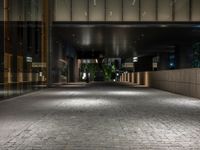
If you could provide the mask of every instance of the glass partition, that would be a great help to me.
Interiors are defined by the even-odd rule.
[[[14,96],[23,94],[40,88],[46,86],[47,81],[45,72],[43,72],[43,68],[47,67],[45,63],[42,60],[42,44],[43,40],[42,31],[43,28],[42,23],[42,2],[44,1],[38,0],[0,0],[0,100],[6,98]]]

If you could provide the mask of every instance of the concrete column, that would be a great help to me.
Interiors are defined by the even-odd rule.
[[[147,87],[151,86],[150,85],[150,78],[149,74],[150,76],[149,72],[144,72],[144,85]]]
[[[190,68],[192,68],[192,57],[191,53],[192,49],[191,47],[192,47],[191,45],[187,46],[189,45],[179,45],[181,46],[176,46],[175,51],[175,55],[177,62],[176,60],[177,69]]]
[[[9,94],[10,85],[9,82],[9,73],[11,70],[10,71],[11,66],[10,66],[11,64],[9,60],[10,60],[10,57],[6,57],[10,54],[8,54],[10,50],[10,39],[9,22],[9,0],[4,0],[4,71],[3,75],[4,83],[3,81],[4,85],[4,88],[3,86],[4,90],[4,96],[8,96]]]
[[[127,73],[127,82],[130,82],[130,73]]]
[[[135,74],[133,73],[131,74],[132,80],[133,85],[135,82]]]
[[[136,82],[139,86],[140,84],[140,74],[141,73],[137,72],[137,82]]]
[[[169,67],[168,66],[169,61],[168,57],[168,53],[164,52],[162,53],[160,53],[159,56],[158,69],[159,70],[168,70]]]
[[[79,81],[80,69],[80,60],[76,58],[75,59],[75,63],[74,68],[75,66],[74,73],[74,77],[75,75],[74,81],[77,82]]]
[[[123,82],[127,81],[126,80],[126,77],[124,72],[123,74]]]
[[[47,65],[45,66],[47,67],[42,68],[42,71],[44,74],[45,81],[44,84],[48,84],[46,85],[51,86],[52,82],[51,69],[52,64],[51,66],[52,60],[51,61],[52,47],[52,24],[53,10],[52,12],[53,5],[52,0],[42,0],[43,4],[42,5],[43,9],[42,17],[43,15],[42,22],[42,32],[41,37],[42,35],[41,48],[41,62]]]

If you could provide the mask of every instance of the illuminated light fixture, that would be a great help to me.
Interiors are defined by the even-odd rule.
[[[111,10],[109,14],[110,14],[111,17],[113,14],[113,12]]]
[[[133,62],[138,62],[138,57],[133,57]]]
[[[145,10],[142,14],[143,18],[146,14],[146,11]]]
[[[136,0],[133,0],[132,2],[132,6],[134,6],[136,2]]]
[[[32,57],[26,57],[26,61],[28,62],[32,62]]]
[[[200,25],[195,25],[192,27],[199,28],[200,28]]]
[[[39,72],[39,76],[42,77],[43,75],[43,73],[41,72]]]
[[[163,27],[164,28],[165,27],[169,27],[167,25],[163,24],[160,26]]]
[[[82,78],[83,80],[86,79],[86,73],[84,71]]]
[[[96,63],[98,63],[98,59],[96,59]]]
[[[97,4],[96,0],[94,0],[94,6],[98,5]]]
[[[170,63],[170,67],[173,67],[174,65],[174,63]]]

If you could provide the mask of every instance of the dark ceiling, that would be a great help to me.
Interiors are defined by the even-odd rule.
[[[135,25],[127,24],[66,24],[60,24],[58,23],[54,25],[53,32],[54,41],[61,41],[65,43],[71,44],[76,50],[79,57],[85,58],[90,57],[98,57],[101,53],[106,57],[128,57],[145,55],[154,54],[158,52],[164,52],[173,51],[176,45],[186,45],[191,46],[195,42],[200,41],[200,29],[198,25],[151,25],[133,24]]]

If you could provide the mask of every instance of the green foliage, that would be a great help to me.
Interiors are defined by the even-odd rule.
[[[110,81],[112,76],[112,72],[113,74],[116,70],[116,69],[115,65],[112,64],[111,66],[107,65],[103,65],[103,69],[105,78],[105,80]]]
[[[87,72],[86,71],[91,74],[90,75],[91,80],[95,80],[93,79],[95,78],[98,66],[97,65],[99,64],[82,64],[81,69],[83,72]]]
[[[86,71],[91,74],[90,75],[91,80],[95,80],[94,79],[96,76],[96,74],[99,68],[99,65],[97,64],[82,64],[81,68],[82,72],[86,72]],[[111,66],[104,64],[102,66],[104,74],[104,78],[106,81],[110,81],[111,80],[112,72],[113,74],[116,70],[116,69],[115,65],[111,65]]]
[[[103,69],[105,80],[109,81],[111,79],[111,75],[112,71],[111,67],[107,65],[103,65]]]

